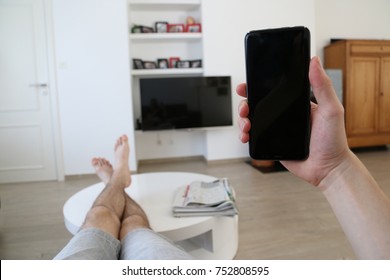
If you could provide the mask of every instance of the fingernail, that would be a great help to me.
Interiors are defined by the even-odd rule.
[[[316,57],[315,57],[320,67],[323,68],[321,60],[317,55]]]

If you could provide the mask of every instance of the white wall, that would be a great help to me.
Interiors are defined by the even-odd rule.
[[[317,35],[316,39],[317,53],[323,58],[323,47],[329,44],[331,38],[358,39],[390,39],[390,1],[388,0],[337,0],[315,0],[316,33]]]
[[[161,159],[187,157],[203,155],[205,150],[204,145],[204,138],[205,132],[201,130],[184,131],[176,131],[164,130],[159,132],[152,131],[146,132],[136,132],[137,160]]]
[[[129,134],[131,149],[135,150],[130,90],[127,15],[127,0],[81,0],[53,0],[53,14],[56,55],[60,119],[66,175],[92,173],[93,169],[90,165],[90,159],[95,156],[102,156],[112,160],[114,143],[117,137],[124,133]],[[136,169],[135,153],[133,152],[130,163],[132,169]]]

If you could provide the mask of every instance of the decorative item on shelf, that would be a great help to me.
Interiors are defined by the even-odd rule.
[[[202,66],[202,60],[200,59],[198,60],[194,60],[190,61],[190,68],[201,68]]]
[[[173,33],[177,33],[184,32],[185,29],[184,24],[168,24],[167,27],[168,32]]]
[[[194,33],[195,32],[201,32],[201,24],[199,23],[195,23],[193,24],[187,24],[186,27],[186,32]]]
[[[155,29],[157,33],[166,33],[168,30],[168,22],[156,22],[155,25]]]
[[[144,65],[142,60],[140,59],[133,59],[133,69],[144,69]]]
[[[191,16],[188,16],[186,19],[186,23],[187,25],[196,23],[195,19]]]
[[[180,58],[178,57],[170,57],[169,60],[169,68],[176,68],[176,65],[179,60],[180,62]]]
[[[131,33],[153,33],[155,32],[153,28],[151,27],[149,27],[141,25],[133,25],[133,27],[131,29]]]
[[[142,33],[142,31],[141,26],[135,25],[134,24],[132,28],[131,26],[130,32],[133,33]]]
[[[143,63],[144,69],[156,69],[157,67],[156,62],[150,61],[144,61]]]
[[[186,60],[179,60],[181,61],[177,61],[176,66],[176,68],[190,68],[190,61]]]
[[[153,28],[151,27],[143,26],[141,27],[142,33],[153,33],[155,32]]]
[[[195,19],[193,17],[189,16],[186,20],[186,25],[185,32],[201,32],[201,25],[200,23],[196,23]]]
[[[158,68],[162,69],[166,69],[170,67],[169,66],[168,59],[158,59],[157,66],[158,64]]]

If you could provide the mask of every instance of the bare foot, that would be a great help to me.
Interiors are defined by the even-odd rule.
[[[128,138],[126,135],[122,135],[117,141],[114,148],[115,152],[115,160],[113,172],[110,182],[114,186],[126,188],[131,184],[131,176],[128,163],[129,157],[129,151]]]
[[[106,184],[108,183],[111,177],[113,172],[113,168],[110,162],[104,158],[93,158],[92,160],[92,164],[95,170],[98,177]]]

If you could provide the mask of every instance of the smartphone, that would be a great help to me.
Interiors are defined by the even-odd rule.
[[[305,160],[309,154],[310,130],[310,85],[308,75],[310,59],[310,31],[305,27],[287,27],[283,28],[252,31],[246,34],[245,38],[247,93],[247,99],[249,107],[249,118],[251,122],[249,149],[250,156],[254,159],[265,160]]]

